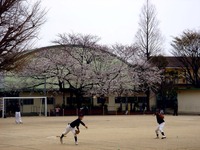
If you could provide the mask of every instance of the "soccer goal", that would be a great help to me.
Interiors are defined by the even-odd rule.
[[[0,110],[2,113],[2,117],[3,119],[5,115],[11,112],[12,113],[14,113],[14,108],[17,102],[18,104],[19,102],[20,106],[21,110],[20,110],[22,114],[36,114],[40,116],[45,115],[43,116],[47,116],[47,109],[48,111],[47,104],[47,97],[1,97],[0,100]]]

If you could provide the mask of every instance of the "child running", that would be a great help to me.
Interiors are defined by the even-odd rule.
[[[87,129],[88,128],[82,121],[84,117],[85,116],[81,114],[77,117],[79,118],[75,120],[74,121],[67,125],[66,129],[62,134],[60,137],[60,141],[62,145],[63,141],[64,140],[62,140],[64,136],[70,132],[70,131],[74,134],[75,144],[78,145],[77,134],[81,133],[80,132],[79,125],[81,124]],[[76,130],[75,128],[76,126]]]
[[[156,110],[155,116],[156,114],[157,123],[159,124],[156,130],[155,129],[156,135],[157,137],[155,138],[159,139],[159,130],[161,132],[162,136],[161,140],[162,139],[165,139],[166,137],[163,130],[165,124],[164,117],[164,116],[161,112],[157,111]]]

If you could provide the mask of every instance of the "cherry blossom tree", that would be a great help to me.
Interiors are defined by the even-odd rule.
[[[119,77],[119,73],[122,69],[124,62],[120,61],[116,56],[108,51],[106,46],[101,46],[97,44],[97,38],[93,36],[74,35],[70,34],[66,36],[60,36],[60,40],[56,42],[60,45],[46,48],[36,49],[40,52],[34,54],[32,60],[23,69],[23,71],[18,73],[19,76],[26,76],[33,79],[39,81],[26,84],[30,87],[37,87],[44,84],[49,85],[53,88],[53,87],[57,86],[60,91],[65,92],[69,91],[81,99],[84,94],[107,94],[112,91],[112,92],[116,91],[116,90],[117,80]],[[25,79],[23,83],[25,87],[26,83]],[[81,103],[77,105],[81,106]]]
[[[89,35],[73,34],[69,34],[65,35],[60,35],[58,40],[54,42],[58,45],[37,49],[37,53],[33,53],[32,58],[28,64],[24,66],[22,70],[17,73],[18,76],[28,77],[28,79],[21,81],[22,87],[31,88],[43,85],[47,86],[51,90],[56,88],[64,94],[69,91],[72,97],[74,95],[78,98],[77,105],[80,108],[84,95],[105,95],[114,94],[120,96],[124,94],[131,94],[137,86],[137,90],[145,91],[143,80],[147,78],[149,87],[156,88],[156,86],[159,82],[159,71],[146,64],[139,65],[134,58],[134,54],[137,50],[135,46],[125,46],[118,44],[111,47],[103,46],[98,44],[99,37]],[[63,95],[63,101],[65,98]]]
[[[69,86],[70,84],[70,88],[77,92],[78,90],[77,96],[87,93],[93,94],[97,94],[99,95],[104,94],[108,95],[109,93],[113,93],[117,91],[120,84],[119,85],[120,78],[124,77],[126,79],[124,74],[126,63],[124,59],[122,62],[122,58],[118,57],[111,52],[117,49],[117,48],[111,50],[111,49],[105,46],[101,46],[97,44],[98,38],[93,36],[89,35],[84,36],[80,34],[74,35],[68,34],[70,35],[60,35],[60,40],[55,42],[64,46],[68,54],[73,58],[74,58],[77,63],[73,69],[72,67],[73,73],[73,80],[67,82]],[[68,49],[68,46],[72,46],[72,49]],[[77,84],[72,84],[75,80]]]

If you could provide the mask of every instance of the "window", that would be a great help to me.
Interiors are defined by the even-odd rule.
[[[146,101],[146,97],[138,97],[138,102],[141,103],[145,103]]]
[[[55,102],[55,98],[53,97],[47,97],[47,104],[49,104],[53,105]]]
[[[78,99],[75,97],[67,97],[67,104],[71,105],[76,104],[77,104],[78,100],[81,100],[82,101],[82,104],[90,104],[91,102],[91,97],[84,97],[81,99],[80,98]]]
[[[71,104],[69,105],[73,104],[76,104],[77,102],[76,101],[76,97],[67,97],[67,104]]]
[[[116,97],[115,99],[115,103],[122,103],[120,102],[125,103],[125,97]]]
[[[122,103],[120,102],[125,103],[126,103],[127,99],[128,101],[128,103],[135,103],[136,101],[140,103],[146,102],[146,97],[115,97],[115,103]]]
[[[115,99],[115,103],[126,103],[127,99],[129,104],[130,103],[132,103],[130,102],[134,103],[134,97],[116,97]]]
[[[34,99],[23,99],[22,102],[23,100],[23,105],[33,105],[34,101]]]
[[[47,104],[49,105],[53,105],[55,102],[55,98],[53,97],[47,97]],[[45,99],[42,99],[42,104],[45,104]]]
[[[109,98],[107,97],[97,97],[97,103],[99,104],[103,103],[104,100],[106,102],[104,103],[109,103]]]

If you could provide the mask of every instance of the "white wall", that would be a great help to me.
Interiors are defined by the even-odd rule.
[[[150,109],[151,109],[153,105],[155,108],[156,104],[156,94],[152,92],[151,91],[150,100]]]
[[[183,90],[178,92],[178,109],[179,113],[197,114],[200,114],[200,90]]]

